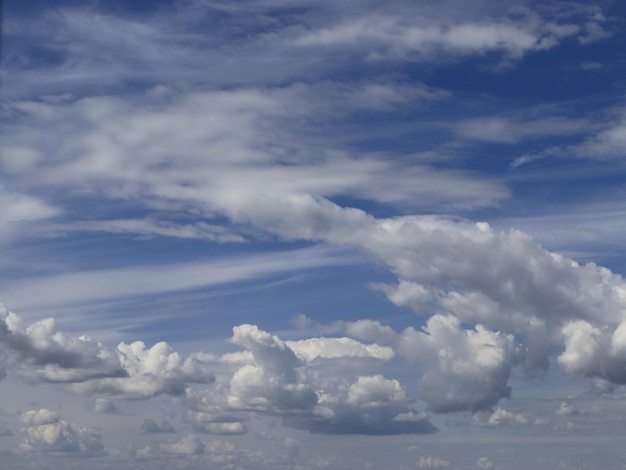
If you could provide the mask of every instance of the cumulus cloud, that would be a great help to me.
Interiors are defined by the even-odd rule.
[[[118,406],[117,401],[102,397],[96,397],[93,403],[89,408],[95,413],[114,414],[123,414],[122,410]]]
[[[188,383],[209,384],[215,380],[211,370],[213,356],[202,353],[193,353],[184,358],[163,341],[148,348],[140,341],[129,344],[121,343],[112,351],[87,336],[76,336],[57,330],[54,319],[43,319],[25,327],[20,317],[3,307],[0,313],[0,351],[3,355],[3,371],[9,368],[14,372],[32,381],[62,382],[72,384],[74,390],[97,398],[146,399],[162,394],[175,396],[183,394]],[[97,401],[94,411],[112,412],[116,407],[108,401]]]
[[[330,354],[323,355],[309,354],[300,359],[290,346],[294,345],[297,351],[305,344],[305,348],[325,343],[320,339],[314,339],[309,342],[285,342],[253,325],[242,325],[235,328],[232,341],[245,347],[252,352],[253,362],[244,365],[233,374],[230,384],[228,399],[229,406],[236,409],[246,409],[282,414],[285,425],[316,432],[346,434],[389,434],[434,432],[436,428],[429,422],[427,416],[410,411],[409,405],[414,401],[398,381],[378,375],[350,377],[359,371],[352,366],[352,362],[332,364],[343,357],[352,358],[356,352],[361,354],[368,349],[384,352],[387,359],[391,359],[390,350],[376,345],[363,345],[353,341],[327,341],[331,346]],[[379,358],[366,357],[370,360]]]
[[[25,436],[20,448],[27,451],[53,451],[67,453],[78,453],[86,455],[98,455],[103,449],[100,432],[97,428],[81,427],[63,420],[57,413],[46,409],[35,409],[25,412],[22,416],[22,420],[26,427],[21,431]]]
[[[562,330],[572,321],[580,320],[608,327],[611,332],[622,322],[624,281],[620,276],[592,263],[581,265],[561,255],[545,250],[527,235],[519,231],[495,232],[486,224],[427,217],[404,217],[391,220],[380,221],[378,234],[364,236],[360,242],[368,251],[387,263],[400,280],[397,288],[387,288],[386,292],[391,301],[414,309],[417,313],[430,315],[438,306],[463,321],[525,336],[527,348],[525,366],[531,369],[547,367],[547,358],[561,343]]]
[[[430,469],[435,468],[447,468],[450,466],[450,462],[446,460],[430,456],[426,457],[421,455],[417,463],[417,467],[420,468]]]
[[[156,423],[153,419],[149,418],[145,418],[143,422],[141,428],[142,432],[147,434],[150,433],[174,433],[176,432],[174,428],[167,420],[163,420],[160,424]]]
[[[277,337],[263,331],[252,325],[242,325],[234,328],[232,341],[245,347],[251,351],[255,360],[255,364],[247,364],[240,368],[232,377],[228,401],[230,406],[237,409],[255,409],[266,410],[272,408],[283,408],[301,410],[306,410],[312,408],[318,399],[315,393],[301,376],[303,363],[289,347]]]
[[[475,415],[475,423],[490,427],[494,427],[511,425],[524,426],[529,424],[532,422],[528,417],[521,413],[514,413],[498,406],[488,415],[485,421],[481,421],[478,415]]]
[[[115,354],[86,335],[76,337],[58,330],[54,319],[50,318],[38,321],[25,327],[20,317],[0,305],[0,347],[16,369],[22,371],[27,377],[34,372],[35,376],[31,378],[53,382],[79,382],[102,376],[119,376],[125,374]],[[29,368],[20,366],[29,365]]]
[[[286,341],[285,344],[298,355],[304,357],[307,361],[311,361],[317,358],[333,358],[348,357],[377,358],[383,360],[391,360],[394,356],[394,352],[391,348],[378,345],[379,344],[364,344],[347,337],[338,338],[330,337],[321,337],[295,341]]]
[[[80,393],[127,399],[146,399],[162,394],[174,396],[182,395],[185,391],[188,383],[201,383],[206,384],[214,381],[214,376],[210,370],[211,360],[207,361],[203,354],[192,354],[185,358],[175,351],[165,342],[160,342],[148,349],[143,342],[138,341],[130,344],[120,343],[116,351],[118,359],[125,373],[125,377],[108,377],[75,384],[74,389]]]
[[[196,436],[190,434],[177,441],[169,442],[160,444],[160,448],[164,453],[178,455],[197,455],[205,453],[205,447],[202,441]]]
[[[429,319],[422,333],[409,328],[402,333],[402,353],[407,355],[410,359],[424,361],[426,370],[419,381],[420,396],[434,412],[446,412],[464,410],[476,411],[495,405],[501,398],[508,397],[511,392],[508,381],[513,366],[518,363],[520,355],[513,336],[490,331],[478,324],[475,330],[464,330],[457,318],[435,315]]]
[[[188,390],[178,400],[187,407],[186,421],[191,424],[195,432],[214,434],[239,434],[247,431],[246,416],[251,412],[280,417],[284,425],[321,433],[350,434],[373,434],[427,433],[437,431],[426,415],[411,408],[415,401],[398,381],[373,372],[379,371],[382,364],[394,359],[393,349],[372,343],[365,344],[347,337],[333,338],[324,337],[293,341],[284,341],[254,325],[245,324],[233,328],[232,342],[246,349],[240,353],[229,353],[215,360],[216,382],[211,390]]]

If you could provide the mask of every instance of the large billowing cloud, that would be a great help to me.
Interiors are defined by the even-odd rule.
[[[400,280],[398,286],[379,286],[394,303],[412,308],[416,313],[429,315],[439,309],[455,316],[462,321],[525,336],[527,340],[526,366],[532,369],[546,366],[549,354],[558,349],[562,343],[561,336],[570,323],[581,319],[613,332],[623,320],[625,284],[622,277],[592,263],[581,265],[561,255],[545,250],[527,235],[518,231],[495,232],[488,225],[434,218],[399,218],[379,223],[379,232],[364,238],[362,245],[390,266]]]

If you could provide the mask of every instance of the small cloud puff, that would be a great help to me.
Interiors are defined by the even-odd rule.
[[[159,425],[155,421],[150,418],[146,418],[142,424],[141,429],[144,434],[155,433],[174,433],[176,432],[174,428],[167,420],[163,420]]]
[[[180,441],[174,441],[160,444],[161,451],[167,454],[182,455],[197,455],[204,454],[205,450],[205,447],[202,441],[196,436],[189,434],[181,439]]]
[[[425,469],[450,468],[450,462],[446,460],[430,456],[426,457],[421,455],[417,463],[417,468]]]

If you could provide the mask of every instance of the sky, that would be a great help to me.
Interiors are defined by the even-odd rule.
[[[427,0],[354,1],[218,0],[125,1],[117,0],[4,0],[2,26],[0,168],[0,460],[11,469],[486,469],[623,469],[626,458],[626,106],[626,5],[619,1]]]

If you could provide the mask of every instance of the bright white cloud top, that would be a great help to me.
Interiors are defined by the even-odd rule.
[[[624,189],[626,138],[622,49],[626,12],[620,2],[447,1],[335,2],[106,1],[8,2],[4,4],[0,147],[0,247],[4,264],[0,285],[0,377],[0,458],[12,468],[378,468],[519,469],[616,468],[623,457],[626,368],[626,262]]]

